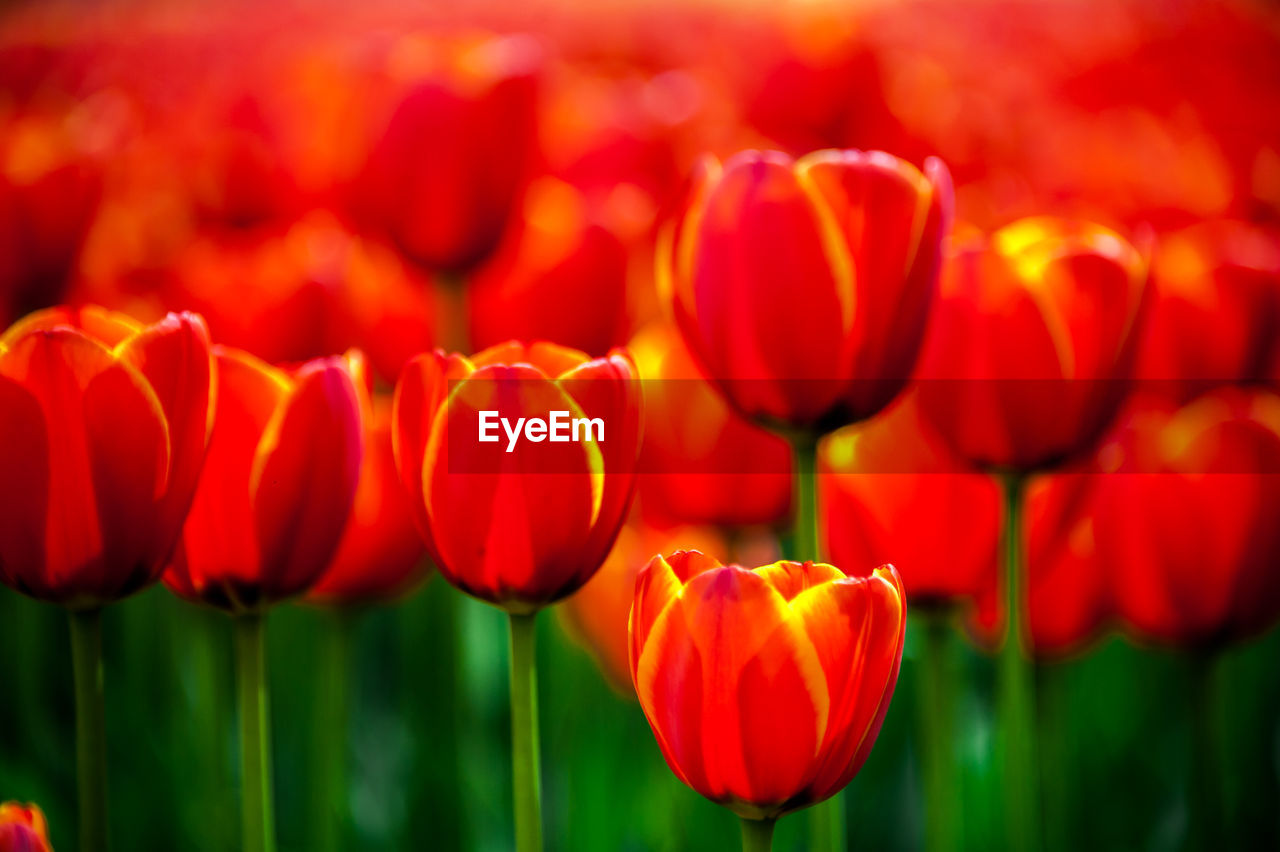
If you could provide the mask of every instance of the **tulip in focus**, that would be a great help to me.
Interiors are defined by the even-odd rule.
[[[200,316],[176,313],[146,327],[123,315],[88,306],[80,309],[53,308],[27,316],[0,338],[0,480],[10,484],[0,497],[0,581],[30,596],[76,609],[93,609],[129,595],[158,581],[177,541],[203,465],[212,417],[212,363],[208,333]]]
[[[531,613],[576,591],[595,573],[610,550],[630,504],[639,438],[640,402],[634,367],[622,350],[594,360],[580,352],[547,343],[520,344],[512,342],[495,346],[469,358],[440,352],[421,355],[406,366],[397,387],[395,401],[395,448],[398,467],[419,527],[443,577],[464,592],[511,612]],[[494,443],[478,443],[479,411],[492,409],[513,423],[520,417],[547,417],[554,409],[605,421],[605,441],[522,442],[509,454],[506,436]]]
[[[696,551],[677,551],[668,557],[656,556],[639,574],[630,621],[630,667],[637,695],[670,768],[685,784],[748,821],[771,821],[782,815],[827,799],[845,786],[860,769],[876,739],[896,684],[905,634],[906,602],[900,578],[892,566],[882,566],[866,577],[850,576],[828,564],[783,562],[755,569],[723,564]]]
[[[952,190],[946,167],[936,159],[927,160],[923,171],[884,152],[819,151],[796,160],[775,152],[744,151],[725,162],[704,159],[658,261],[681,332],[698,362],[736,408],[752,419],[779,428],[820,433],[873,415],[894,398],[911,376],[934,297],[942,240],[951,219]]]
[[[16,802],[6,802],[0,805],[0,852],[52,852],[52,847],[49,842],[46,820],[41,810],[35,805],[23,805]]]

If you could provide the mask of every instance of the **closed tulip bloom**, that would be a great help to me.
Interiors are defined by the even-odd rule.
[[[1153,262],[1151,308],[1144,329],[1137,373],[1151,388],[1178,402],[1187,402],[1202,392],[1223,384],[1267,381],[1273,364],[1280,363],[1280,250],[1280,234],[1241,223],[1226,221],[1206,223],[1163,237]]]
[[[46,819],[40,809],[34,805],[24,805],[14,802],[6,802],[0,805],[0,852],[53,852],[49,842]]]
[[[0,580],[24,594],[77,609],[91,609],[124,597],[157,581],[175,546],[203,464],[211,421],[212,360],[207,330],[198,315],[174,314],[146,327],[124,316],[91,307],[80,309],[55,308],[27,316],[0,338],[0,480],[8,484],[0,496]]]
[[[1025,471],[1043,469],[1087,451],[1110,422],[1125,397],[1133,369],[1147,278],[1145,258],[1118,234],[1095,224],[1040,218],[1017,221],[985,239],[971,235],[955,241],[949,254],[921,368],[921,409],[961,457],[984,467]]]
[[[749,417],[769,425],[820,432],[869,417],[887,405],[912,375],[934,295],[942,241],[951,215],[952,193],[949,175],[940,160],[927,160],[923,171],[884,152],[818,151],[795,161],[781,153],[745,151],[724,162],[704,159],[664,247],[659,265],[680,328],[692,352],[733,405]]]
[[[640,400],[633,364],[622,350],[594,360],[581,352],[542,342],[527,345],[511,342],[490,348],[470,358],[438,352],[419,356],[407,365],[396,388],[394,442],[397,465],[419,528],[443,577],[462,591],[514,613],[530,613],[580,588],[600,568],[626,515],[633,489],[640,423]],[[594,431],[564,442],[520,440],[513,446],[495,419],[491,427],[501,437],[490,443],[478,441],[481,411],[492,411],[512,425],[522,418],[548,418],[553,411],[568,412],[570,417],[603,420],[604,439]]]
[[[515,207],[534,143],[536,88],[542,62],[540,46],[527,35],[458,40],[407,38],[391,54],[388,84],[399,87],[404,95],[391,112],[352,187],[351,208],[358,221],[385,234],[405,256],[433,271],[465,274],[495,251]]]
[[[901,582],[892,566],[884,566],[865,577],[852,577],[828,564],[783,562],[755,569],[723,564],[696,551],[679,551],[668,557],[656,556],[639,574],[630,621],[630,664],[637,695],[670,768],[686,785],[747,819],[770,819],[828,798],[845,786],[863,765],[879,731],[897,680],[905,632],[906,604]]]
[[[218,403],[208,457],[173,565],[165,574],[165,585],[182,597],[236,613],[256,612],[275,602],[302,593],[314,584],[332,559],[345,529],[356,491],[363,449],[360,404],[350,362],[341,356],[312,360],[290,374],[231,347],[216,347]]]
[[[398,477],[392,447],[392,406],[389,397],[375,396],[370,402],[371,410],[366,411],[365,449],[354,504],[337,553],[319,581],[306,596],[310,602],[326,604],[340,604],[393,599],[409,591],[425,577],[428,568],[422,543],[414,524],[412,512]]]
[[[1095,525],[1098,549],[1111,571],[1117,609],[1126,629],[1140,638],[1160,643],[1205,649],[1256,636],[1277,623],[1280,613],[1280,475],[1280,398],[1269,392],[1226,388],[1199,398],[1177,410],[1158,403],[1136,409],[1115,444],[1118,474],[1106,477],[1099,490]]]

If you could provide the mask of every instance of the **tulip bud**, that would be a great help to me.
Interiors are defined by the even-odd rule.
[[[987,240],[971,236],[954,241],[943,273],[940,293],[919,375],[921,409],[962,458],[985,467],[1029,471],[1051,467],[1090,449],[1113,418],[1129,390],[1146,290],[1146,261],[1139,252],[1116,233],[1097,225],[1046,219],[1026,219],[1003,228]]]
[[[317,581],[338,547],[355,495],[363,450],[360,405],[350,360],[330,357],[307,362],[291,374],[269,365],[242,351],[216,346],[218,400],[208,457],[175,558],[163,580],[178,596],[237,613],[254,611],[305,591]]]
[[[52,852],[48,837],[46,820],[41,810],[36,805],[22,805],[16,802],[6,802],[0,805],[0,852]]]
[[[682,210],[665,240],[659,265],[680,328],[693,354],[733,405],[750,418],[776,427],[824,431],[871,416],[893,399],[911,377],[935,291],[941,241],[949,223],[952,194],[949,175],[940,160],[928,159],[923,171],[884,152],[833,151],[816,152],[794,161],[781,153],[746,151],[725,162],[704,159]]]
[[[583,353],[546,343],[511,343],[490,348],[468,359],[439,352],[421,355],[407,365],[396,388],[394,445],[397,464],[419,528],[443,577],[466,593],[513,612],[526,613],[556,601],[581,587],[599,568],[610,549],[630,505],[640,433],[640,400],[631,359],[620,350],[594,361]],[[528,427],[520,441],[522,424],[558,411],[601,423],[601,431],[558,442]],[[481,426],[488,423],[493,441],[481,440]],[[499,418],[507,434],[497,434]]]
[[[172,314],[150,327],[97,308],[55,308],[30,315],[0,336],[0,481],[8,484],[0,494],[0,581],[32,597],[77,608],[98,606],[124,597],[157,581],[176,543],[204,461],[211,419],[212,362],[207,329],[198,315]]]

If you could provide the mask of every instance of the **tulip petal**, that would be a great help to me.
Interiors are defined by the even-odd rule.
[[[348,520],[358,482],[363,450],[363,434],[359,399],[351,376],[342,358],[332,358],[311,362],[298,373],[296,386],[268,424],[259,443],[250,484],[256,533],[261,553],[262,582],[274,600],[299,593],[316,580],[335,553]]]
[[[51,591],[44,581],[46,564],[45,551],[46,514],[50,489],[50,449],[43,411],[36,396],[15,381],[0,374],[0,480],[0,579],[18,590],[39,597],[47,597]]]

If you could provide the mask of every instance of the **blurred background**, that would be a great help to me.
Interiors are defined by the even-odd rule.
[[[1255,382],[1280,377],[1280,10],[1258,2],[814,2],[798,4],[533,0],[457,4],[297,2],[204,4],[176,1],[10,4],[0,14],[0,327],[46,304],[96,303],[152,320],[175,308],[202,312],[215,339],[284,362],[362,347],[384,391],[410,356],[436,344],[469,351],[513,337],[549,339],[596,354],[630,343],[647,378],[696,376],[666,322],[654,280],[654,245],[699,155],[764,146],[798,154],[825,146],[882,149],[914,162],[937,154],[955,176],[958,221],[986,230],[1026,215],[1068,215],[1154,236],[1153,276],[1162,293],[1248,276],[1262,295],[1233,303],[1222,284],[1205,315],[1169,313],[1149,349],[1218,321],[1208,344],[1257,337],[1256,374],[1211,377]],[[269,637],[280,848],[319,849],[311,814],[319,739],[340,738],[348,765],[346,849],[508,849],[511,835],[505,618],[434,579],[392,601],[286,605],[271,612]],[[632,573],[654,552],[699,543],[754,565],[774,558],[790,514],[785,447],[724,413],[685,424],[676,404],[650,427],[654,468],[670,471],[717,446],[738,454],[744,478],[649,479],[602,581],[540,621],[539,660],[548,848],[570,850],[730,849],[738,840],[734,817],[682,786],[665,766],[618,662],[618,618]],[[1193,778],[1188,694],[1212,652],[1226,848],[1280,848],[1280,634],[1253,628],[1238,642],[1161,641],[1124,627],[1104,585],[1069,581],[1047,603],[1086,596],[1087,616],[1048,643],[1036,670],[1049,849],[1185,849]],[[106,611],[105,644],[113,838],[117,849],[231,850],[238,843],[230,621],[155,588]],[[72,849],[76,816],[70,656],[63,613],[0,588],[0,798],[36,801],[47,811],[55,848]],[[989,849],[1002,834],[992,748],[992,602],[982,579],[948,603],[964,848]],[[897,694],[874,752],[844,799],[853,849],[921,849],[925,824],[916,734],[922,633],[912,621]],[[903,522],[909,590],[912,556],[954,558],[945,529]],[[327,679],[341,633],[351,634],[349,685]],[[802,849],[802,820],[781,821],[776,849]],[[835,438],[827,461],[856,472],[859,457]],[[832,510],[827,534],[834,547],[852,517]]]

